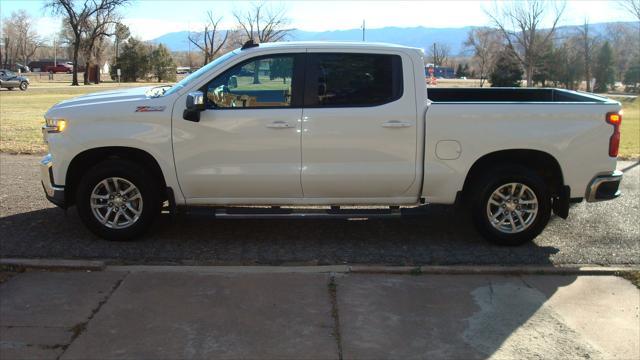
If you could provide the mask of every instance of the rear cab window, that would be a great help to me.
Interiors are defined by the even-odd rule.
[[[308,53],[307,60],[304,103],[304,107],[358,107],[377,106],[392,102],[402,97],[403,87],[402,61],[400,55],[355,53]]]

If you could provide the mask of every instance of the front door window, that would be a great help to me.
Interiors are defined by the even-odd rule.
[[[264,57],[253,59],[235,66],[214,79],[207,86],[206,92],[209,108],[225,109],[238,108],[287,108],[292,106],[292,79],[294,71],[294,56],[280,56]]]

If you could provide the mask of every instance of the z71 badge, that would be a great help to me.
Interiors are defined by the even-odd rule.
[[[135,112],[161,112],[165,110],[165,106],[137,106]]]

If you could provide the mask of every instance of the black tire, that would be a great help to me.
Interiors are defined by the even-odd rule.
[[[24,82],[21,82],[19,87],[21,91],[26,91],[28,87],[28,83],[26,81],[22,81]]]
[[[125,241],[134,239],[143,235],[154,222],[161,210],[160,191],[160,186],[149,177],[141,166],[132,162],[124,160],[106,160],[96,165],[84,174],[77,187],[75,197],[78,214],[85,225],[95,234],[105,239],[113,241]],[[91,195],[95,187],[105,179],[114,177],[124,179],[137,187],[142,198],[142,210],[137,220],[127,227],[119,229],[109,227],[101,223],[93,212],[91,205]]]
[[[479,233],[486,239],[496,244],[506,246],[515,246],[523,244],[532,240],[542,232],[549,220],[551,212],[551,200],[549,190],[542,178],[534,172],[522,166],[515,164],[506,164],[501,166],[487,169],[482,176],[475,181],[471,196],[471,211],[475,226]],[[488,211],[488,204],[493,193],[502,186],[511,183],[525,184],[534,194],[537,199],[537,213],[531,223],[520,232],[510,233],[502,231],[492,225]],[[521,223],[516,219],[516,224]]]

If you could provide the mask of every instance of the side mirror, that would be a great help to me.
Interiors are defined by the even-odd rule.
[[[196,91],[188,94],[186,100],[186,106],[187,110],[199,111],[203,111],[205,109],[204,94],[200,91]]]
[[[237,76],[234,75],[229,78],[228,84],[227,84],[229,89],[234,89],[238,87],[238,81]]]
[[[200,91],[188,93],[186,100],[186,108],[183,113],[183,118],[188,121],[199,122],[200,120],[200,112],[205,110],[204,94]]]

